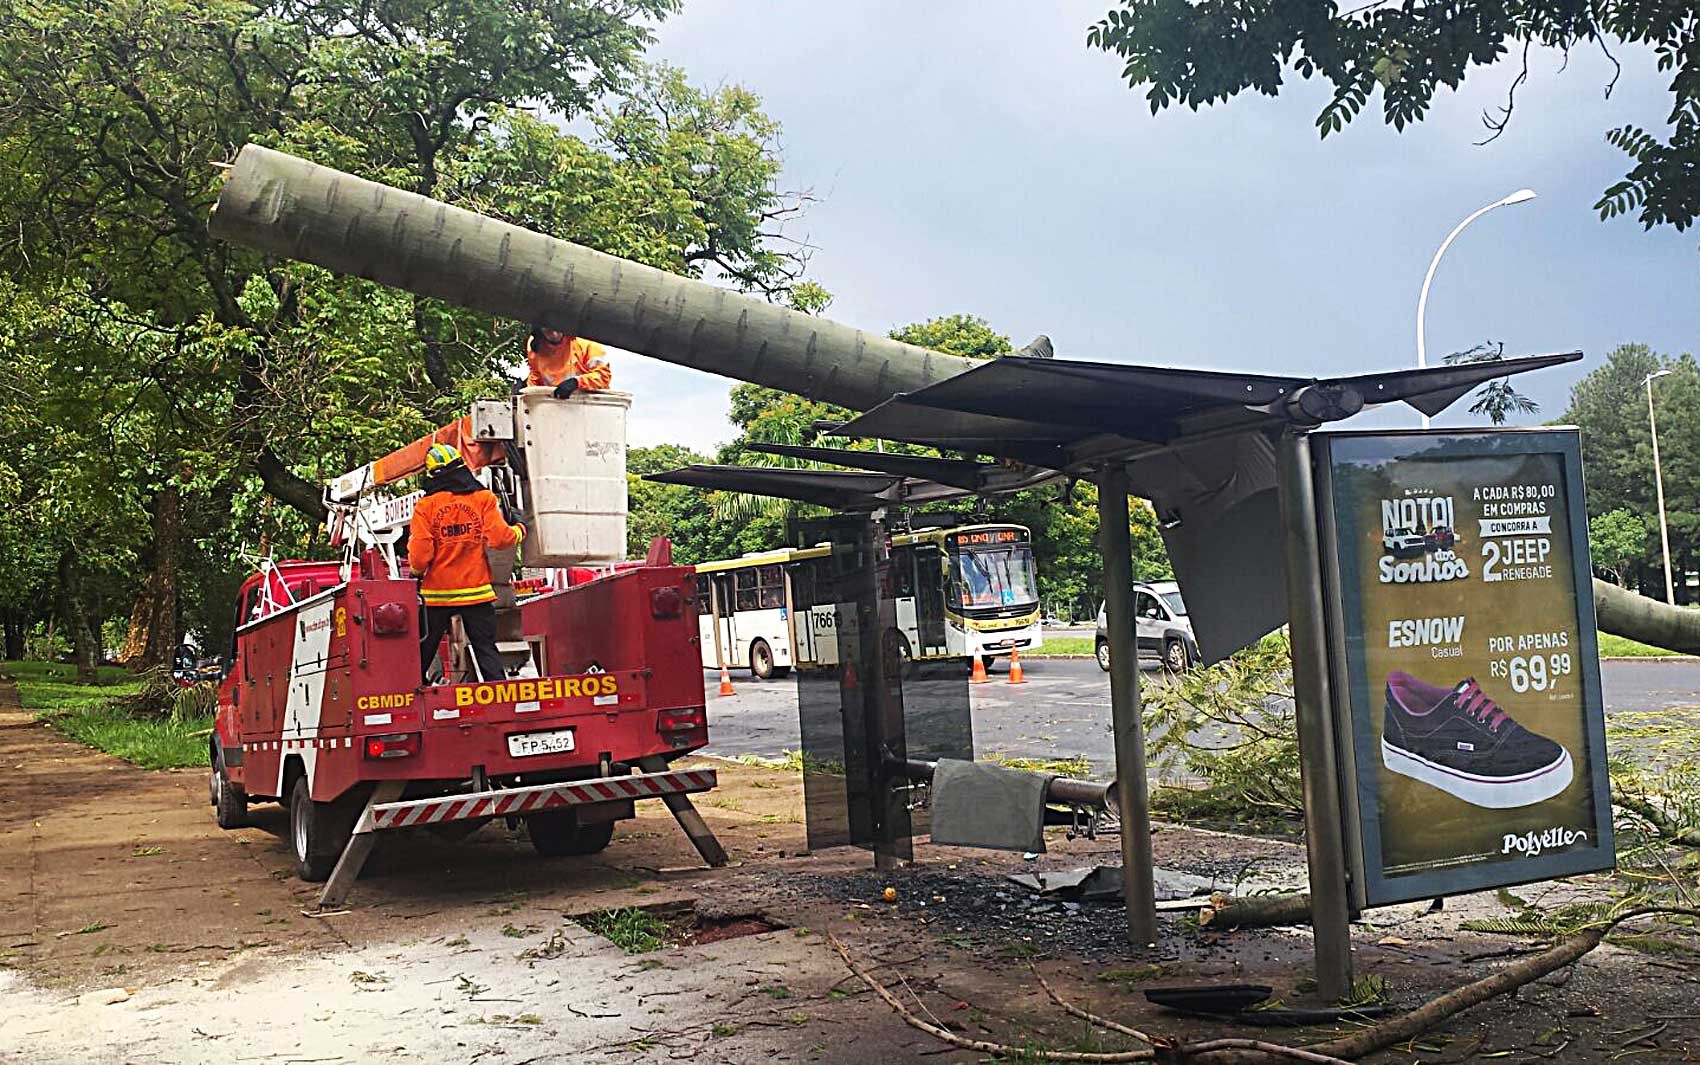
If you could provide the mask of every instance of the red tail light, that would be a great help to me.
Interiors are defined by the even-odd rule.
[[[389,602],[376,605],[372,612],[372,630],[379,635],[399,635],[411,632],[409,610],[400,603]]]
[[[660,710],[657,716],[657,730],[665,741],[676,747],[692,746],[706,741],[706,713],[703,707]]]
[[[675,586],[665,586],[652,589],[650,593],[650,605],[653,618],[661,619],[676,618],[682,615],[683,597],[679,588]]]
[[[405,734],[392,734],[366,737],[363,742],[365,757],[369,759],[389,759],[417,755],[420,749],[421,733],[407,733]]]

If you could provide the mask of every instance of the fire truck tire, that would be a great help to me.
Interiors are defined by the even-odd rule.
[[[526,818],[528,834],[535,850],[541,855],[551,857],[595,854],[606,848],[611,841],[614,825],[612,821],[580,826],[570,810],[531,815]]]
[[[230,783],[221,764],[212,770],[212,785],[216,822],[221,829],[234,829],[248,826],[248,797],[242,789]]]
[[[756,639],[751,646],[749,657],[751,671],[757,679],[765,681],[771,679],[775,674],[774,656],[770,645],[763,639]]]
[[[361,805],[351,802],[331,803],[314,801],[305,775],[296,777],[290,796],[289,809],[290,841],[295,858],[298,876],[304,881],[321,882],[328,878],[347,845]]]

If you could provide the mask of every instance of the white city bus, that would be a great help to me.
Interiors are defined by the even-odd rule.
[[[900,645],[906,657],[931,658],[1008,655],[1012,649],[1033,650],[1042,645],[1038,588],[1029,530],[1018,525],[984,524],[945,529],[923,529],[891,537],[892,586]],[[748,668],[762,679],[784,675],[794,666],[836,662],[836,618],[836,603],[814,601],[813,565],[831,554],[825,545],[802,549],[783,549],[697,565],[697,604],[703,666],[714,670],[723,662],[730,668]],[[721,622],[718,652],[714,636],[714,616]]]

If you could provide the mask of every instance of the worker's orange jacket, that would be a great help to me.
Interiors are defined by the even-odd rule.
[[[580,389],[588,391],[606,391],[611,385],[611,369],[604,360],[606,349],[596,342],[573,336],[566,336],[558,343],[552,344],[534,337],[528,339],[526,353],[529,370],[527,381],[528,386],[556,386],[567,377],[578,376]]]
[[[461,463],[427,477],[426,495],[417,502],[411,522],[408,561],[410,571],[419,578],[421,595],[427,606],[467,606],[495,601],[491,570],[485,554],[486,547],[505,548],[522,541],[525,531],[523,525],[508,525],[494,494],[480,485]]]

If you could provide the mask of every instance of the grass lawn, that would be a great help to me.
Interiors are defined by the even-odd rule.
[[[142,685],[130,672],[116,667],[100,667],[96,685],[77,685],[74,666],[56,663],[9,661],[0,664],[0,672],[16,680],[22,707],[67,737],[111,754],[148,770],[204,765],[212,718],[135,718],[110,705],[114,698],[136,692]]]
[[[1672,656],[1675,652],[1655,647],[1622,637],[1601,632],[1598,636],[1598,650],[1601,657],[1663,657]]]
[[[1092,655],[1094,651],[1094,639],[1089,637],[1046,636],[1041,648],[1032,652],[1023,652],[1023,657],[1041,657],[1061,655]]]

